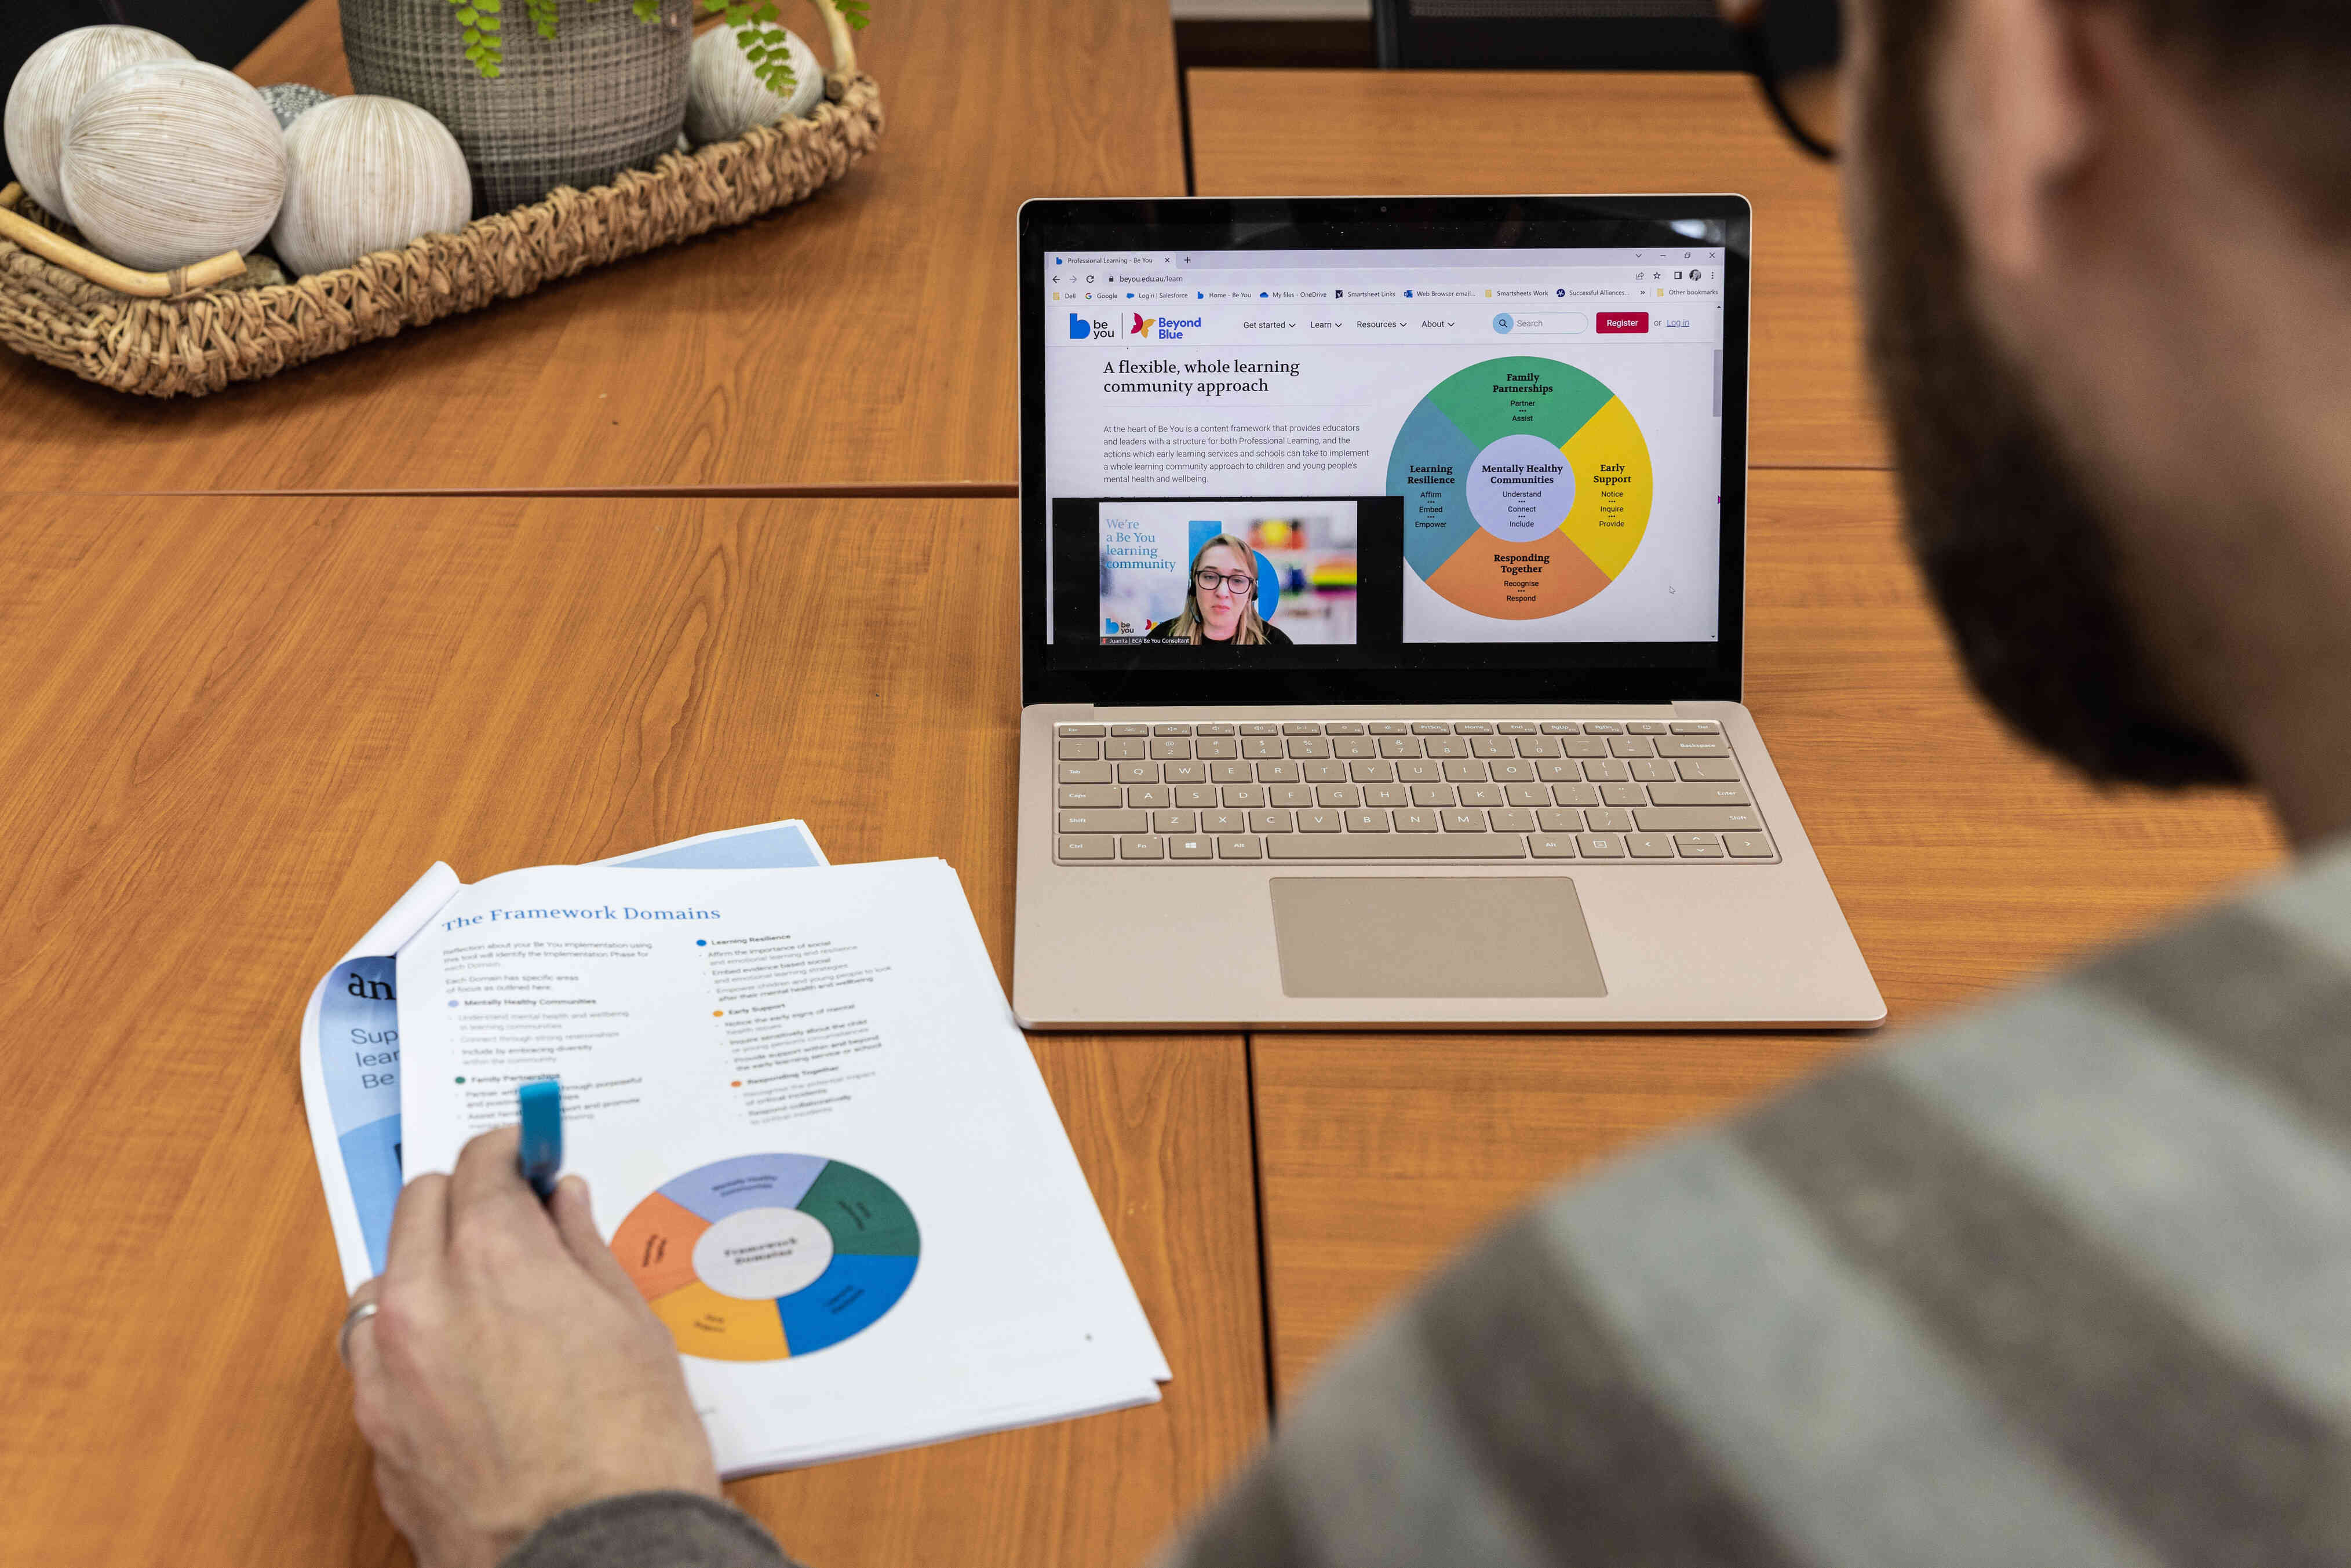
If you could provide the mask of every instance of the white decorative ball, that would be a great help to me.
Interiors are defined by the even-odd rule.
[[[134,26],[104,25],[81,27],[57,36],[34,52],[17,73],[7,96],[3,125],[7,160],[17,180],[45,211],[62,217],[67,210],[58,180],[58,165],[65,138],[79,102],[89,88],[124,66],[146,59],[191,59],[188,50],[162,35]]]
[[[823,99],[825,90],[824,72],[809,45],[793,33],[784,33],[796,87],[789,99],[780,98],[759,80],[733,28],[723,26],[705,31],[694,44],[689,67],[685,132],[696,145],[730,139],[750,129],[806,114]]]
[[[248,252],[269,233],[286,189],[284,132],[257,90],[224,68],[191,61],[149,61],[122,68],[86,94],[68,131],[59,178],[68,215],[97,250],[127,266],[164,272],[228,251]]]
[[[339,98],[305,112],[285,133],[287,176],[285,200],[270,238],[279,260],[298,276],[345,267],[372,252],[400,248],[422,235],[462,230],[472,216],[472,184],[465,157],[455,137],[436,118],[416,105],[385,96]]]

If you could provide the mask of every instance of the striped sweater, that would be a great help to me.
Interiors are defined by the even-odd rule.
[[[2237,903],[1889,1050],[1871,1052],[1737,1121],[1667,1139],[1555,1192],[1512,1218],[1335,1359],[1283,1419],[1269,1450],[1164,1559],[1172,1567],[1568,1564],[1976,1568],[2351,1563],[2351,852],[2336,852]]]

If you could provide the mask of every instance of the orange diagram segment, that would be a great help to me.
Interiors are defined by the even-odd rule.
[[[695,1244],[711,1223],[656,1192],[634,1207],[613,1234],[611,1248],[641,1292],[650,1301],[695,1280],[693,1259]]]
[[[1458,549],[1428,581],[1429,587],[1454,604],[1476,613],[1498,619],[1526,620],[1553,615],[1598,593],[1612,579],[1567,539],[1565,527],[1530,543],[1508,543],[1482,532]]]
[[[747,1301],[723,1295],[696,1280],[651,1301],[653,1310],[669,1328],[681,1353],[716,1361],[769,1361],[788,1358],[789,1353],[777,1303],[773,1300]]]

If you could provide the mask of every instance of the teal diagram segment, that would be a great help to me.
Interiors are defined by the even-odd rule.
[[[1429,392],[1426,400],[1456,425],[1475,451],[1510,434],[1532,434],[1553,445],[1562,445],[1585,425],[1614,395],[1608,387],[1584,371],[1555,361],[1528,356],[1511,356],[1480,362],[1447,378]]]
[[[1432,400],[1425,397],[1406,418],[1393,446],[1387,478],[1387,492],[1404,497],[1405,555],[1411,569],[1425,580],[1480,530],[1466,501],[1464,487],[1478,447]]]

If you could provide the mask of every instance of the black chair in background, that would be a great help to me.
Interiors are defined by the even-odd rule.
[[[141,26],[175,39],[200,59],[231,68],[298,9],[301,0],[0,0],[0,99],[25,60],[44,43],[59,33],[80,26],[109,23]],[[13,179],[0,152],[0,186]]]
[[[1718,16],[1717,0],[1373,0],[1377,62],[1382,68],[1535,68],[1733,70],[1743,65],[1733,36]]]

